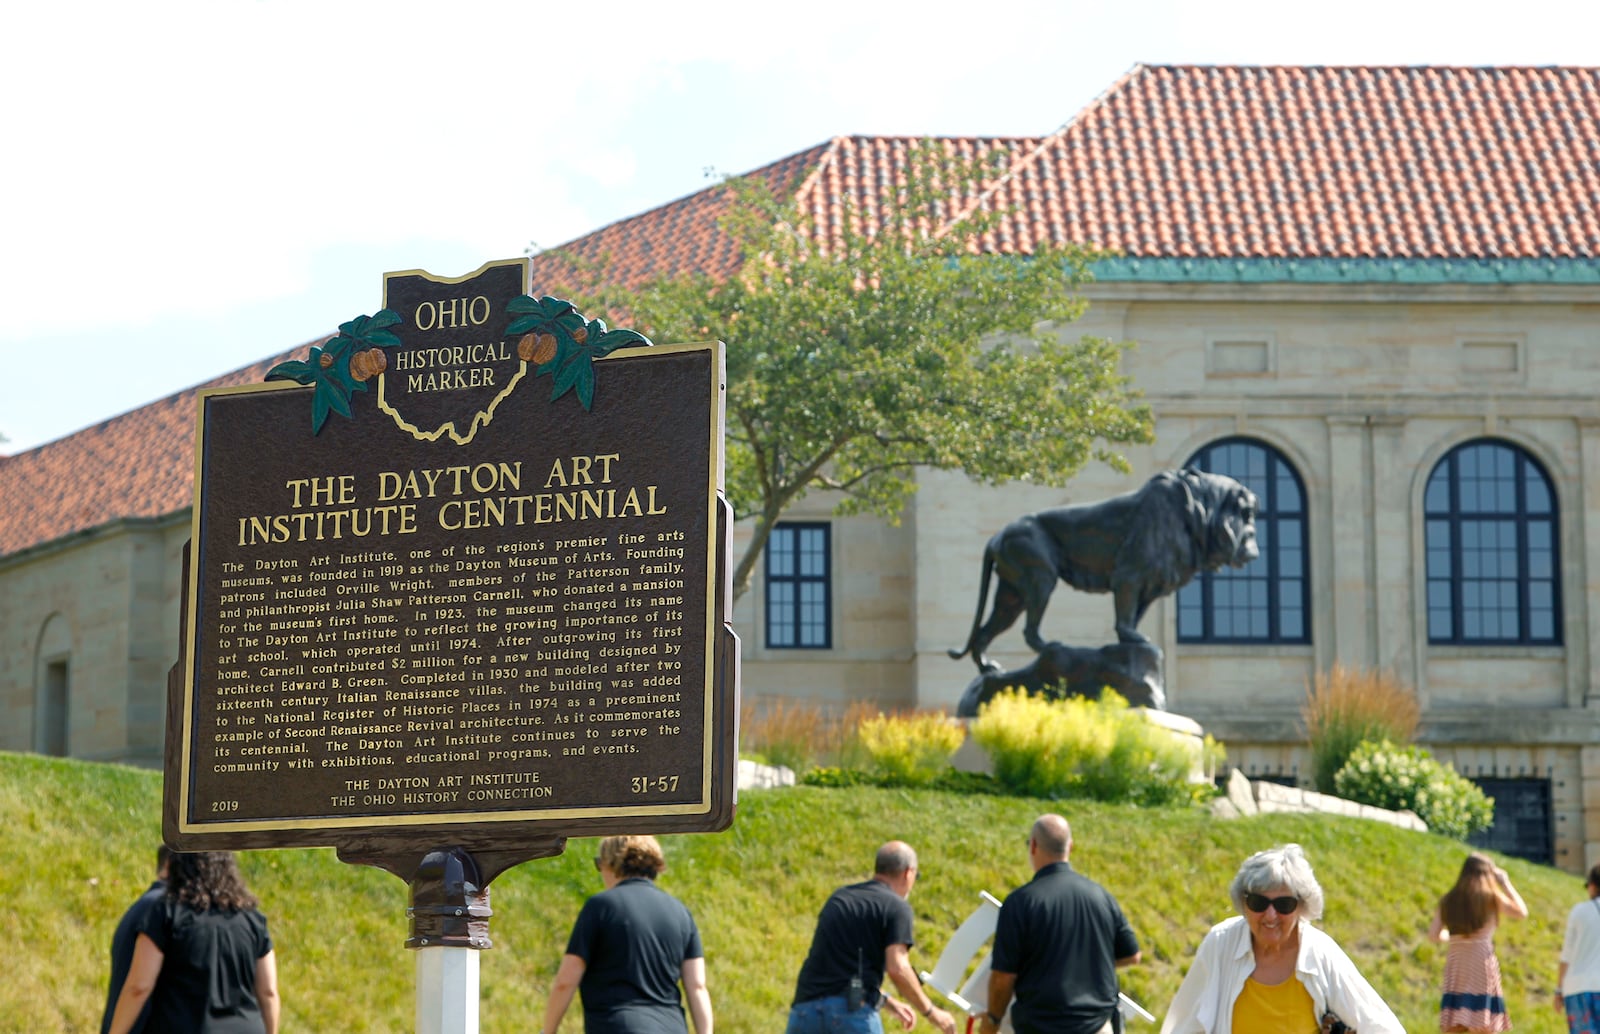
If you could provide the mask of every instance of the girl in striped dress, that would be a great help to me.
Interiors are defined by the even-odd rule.
[[[1440,1031],[1494,1034],[1512,1028],[1505,1006],[1499,966],[1493,947],[1493,936],[1502,914],[1518,920],[1527,917],[1527,907],[1505,872],[1485,855],[1476,852],[1468,856],[1455,885],[1441,898],[1428,935],[1432,940],[1448,944],[1440,1020]]]

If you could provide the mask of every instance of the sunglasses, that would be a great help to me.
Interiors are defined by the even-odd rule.
[[[1289,915],[1295,912],[1301,902],[1294,896],[1285,896],[1270,898],[1254,893],[1247,893],[1244,898],[1246,906],[1250,911],[1257,913],[1265,912],[1270,905],[1281,915]]]

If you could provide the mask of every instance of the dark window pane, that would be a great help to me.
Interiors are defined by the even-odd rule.
[[[794,611],[794,588],[792,584],[779,582],[768,586],[769,641],[776,646],[794,645],[795,622]]]
[[[1429,515],[1448,513],[1450,509],[1449,492],[1449,477],[1447,468],[1441,465],[1429,479],[1425,495],[1425,510]]]
[[[1478,441],[1457,446],[1431,471],[1425,497],[1425,539],[1430,641],[1559,643],[1559,563],[1552,487],[1541,467],[1523,450],[1504,442]]]
[[[766,602],[767,646],[777,648],[828,648],[831,644],[831,613],[830,526],[824,523],[783,522],[774,528],[766,549]]]
[[[1301,496],[1298,484],[1285,465],[1280,465],[1280,470],[1275,481],[1276,491],[1275,507],[1279,513],[1299,513],[1302,509]]]
[[[1549,513],[1552,509],[1550,492],[1542,474],[1530,463],[1526,469],[1524,480],[1524,488],[1526,499],[1526,507],[1529,513],[1538,514]]]
[[[1178,639],[1185,642],[1308,642],[1307,612],[1309,599],[1305,493],[1297,473],[1278,451],[1256,440],[1236,438],[1215,442],[1197,452],[1187,465],[1238,480],[1257,495],[1257,545],[1261,556],[1245,568],[1202,573],[1178,594]]]

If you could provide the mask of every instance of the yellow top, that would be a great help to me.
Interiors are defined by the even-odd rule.
[[[1291,977],[1276,985],[1265,985],[1249,977],[1234,1004],[1232,1028],[1235,1034],[1316,1034],[1319,1030],[1313,999],[1299,980]]]

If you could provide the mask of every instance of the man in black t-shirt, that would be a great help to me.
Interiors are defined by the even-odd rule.
[[[916,879],[917,861],[914,849],[901,841],[890,841],[878,850],[873,879],[839,888],[829,897],[820,914],[809,952],[800,972],[786,1034],[828,1034],[837,1030],[857,1034],[883,1034],[878,1009],[890,1009],[906,1030],[912,1028],[919,1013],[945,1034],[954,1034],[955,1024],[949,1013],[936,1007],[923,992],[907,955],[913,942],[913,916],[906,899]],[[906,999],[902,1002],[879,992],[886,974]]]
[[[980,1034],[993,1034],[1015,995],[1010,1019],[1016,1034],[1111,1034],[1118,1001],[1117,968],[1139,962],[1139,943],[1114,897],[1100,885],[1074,871],[1068,862],[1072,844],[1071,829],[1062,815],[1046,814],[1034,823],[1027,848],[1035,877],[1005,900],[997,921],[988,994],[988,1012],[981,1018]]]

